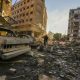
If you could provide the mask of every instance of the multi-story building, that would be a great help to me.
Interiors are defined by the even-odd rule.
[[[27,34],[32,35],[32,34],[37,37],[38,36],[40,35],[38,34],[43,34],[41,33],[46,32],[47,17],[47,14],[45,4],[45,0],[20,0],[12,6],[12,14],[13,20],[14,18],[17,22],[17,24],[15,24],[15,27],[13,29],[18,32],[23,34]]]
[[[0,0],[0,15],[4,17],[5,16],[11,16],[11,12],[12,0]]]
[[[4,26],[5,24],[7,28],[7,25],[10,25],[8,21],[11,19],[9,18],[11,16],[11,12],[12,0],[0,0],[0,25],[4,24]],[[13,20],[11,20],[11,21],[12,21]]]
[[[71,9],[69,15],[69,19],[68,32],[69,41],[74,41],[75,40],[80,41],[80,8],[76,8],[78,9]]]

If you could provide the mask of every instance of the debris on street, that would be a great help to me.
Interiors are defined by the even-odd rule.
[[[68,47],[64,47],[60,45],[52,45],[54,46],[49,46],[49,48],[43,49],[43,51],[38,50],[34,49],[33,48],[31,52],[30,50],[30,55],[28,52],[28,55],[26,54],[23,55],[15,58],[13,60],[7,61],[0,61],[0,79],[1,77],[6,75],[5,79],[3,80],[80,80],[80,48],[79,46],[71,47],[72,46]]]

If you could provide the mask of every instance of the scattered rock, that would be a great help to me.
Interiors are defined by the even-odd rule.
[[[53,79],[50,77],[46,75],[39,75],[39,80],[56,80],[54,79]]]

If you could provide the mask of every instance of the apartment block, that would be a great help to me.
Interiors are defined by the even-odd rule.
[[[17,25],[16,23],[13,29],[15,30],[13,31],[16,31],[22,34],[27,34],[36,36],[36,37],[44,33],[45,32],[46,32],[47,18],[47,14],[45,4],[45,0],[20,0],[12,6],[12,15],[13,19],[17,21]]]
[[[69,41],[80,41],[80,8],[76,8],[78,9],[71,9],[69,13],[69,20],[68,29],[68,33]]]
[[[12,0],[0,0],[0,15],[4,17],[5,16],[11,16],[11,12]]]

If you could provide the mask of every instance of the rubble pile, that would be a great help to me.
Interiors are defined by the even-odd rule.
[[[60,49],[58,46],[58,50],[54,49],[56,50],[52,50],[54,51],[50,53],[52,54],[48,53],[50,54],[47,58],[46,56],[44,67],[45,65],[45,73],[49,75],[55,75],[57,78],[57,80],[80,80],[80,76],[79,78],[80,74],[80,48],[79,47],[75,48],[77,47],[74,48],[70,47],[72,48],[65,49],[65,48],[60,46]]]
[[[2,75],[6,75],[7,76],[5,80],[38,80],[38,76],[37,67],[37,61],[34,57],[30,56],[26,56],[26,58],[24,54],[22,57],[23,58],[18,59],[18,61],[17,62],[13,61],[12,63],[12,61],[9,63],[3,64],[3,66],[1,63],[0,70],[1,68],[0,72],[0,77]],[[1,65],[2,66],[2,70],[1,67]],[[6,65],[6,66],[5,67],[5,65]],[[6,69],[6,70],[5,71],[5,69]],[[2,72],[1,73],[1,71],[2,71]]]
[[[64,47],[60,45],[56,45],[52,46],[49,46],[48,48],[41,50],[41,53],[39,48],[39,52],[38,50],[32,50],[32,52],[30,52],[30,55],[23,55],[18,58],[14,59],[14,61],[6,61],[5,64],[3,63],[0,64],[0,76],[6,75],[5,80],[80,80],[80,48],[79,46],[73,47]]]

